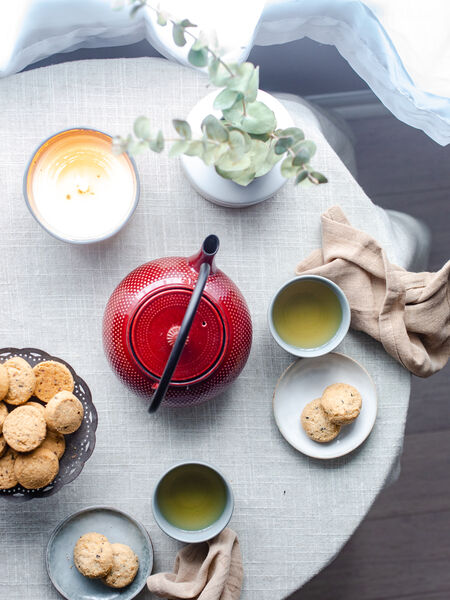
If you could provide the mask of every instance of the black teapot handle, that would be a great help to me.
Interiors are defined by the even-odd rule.
[[[211,271],[213,259],[219,248],[219,239],[214,235],[210,235],[204,241],[201,252],[204,254],[204,259],[199,266],[199,275],[190,300],[183,318],[179,331],[157,388],[153,396],[149,409],[150,414],[156,412],[164,398],[175,370],[179,361],[187,339],[199,305],[201,300],[202,294]]]

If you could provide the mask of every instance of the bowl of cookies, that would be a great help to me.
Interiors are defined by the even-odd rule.
[[[341,353],[331,353],[320,357],[304,358],[293,362],[279,379],[273,397],[273,410],[276,423],[282,435],[294,448],[311,457],[321,459],[333,459],[352,452],[367,439],[375,423],[377,412],[377,397],[375,384],[363,366],[353,359]]]
[[[37,497],[50,496],[77,477],[94,449],[97,424],[97,414],[87,383],[79,377],[68,363],[41,350],[33,348],[0,348],[0,497],[22,502]]]

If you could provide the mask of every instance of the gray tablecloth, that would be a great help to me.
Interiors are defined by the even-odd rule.
[[[147,526],[155,547],[155,570],[171,568],[178,544],[161,533],[152,518],[150,500],[154,483],[162,471],[180,459],[203,459],[217,465],[228,477],[235,491],[236,507],[231,526],[239,533],[245,566],[244,600],[279,600],[318,572],[339,550],[357,526],[386,481],[401,451],[409,393],[409,375],[372,340],[362,334],[351,332],[339,349],[360,361],[375,379],[379,396],[379,412],[375,428],[365,444],[346,458],[325,462],[314,461],[293,450],[280,435],[273,420],[271,399],[276,380],[292,359],[273,342],[265,322],[269,299],[278,286],[293,274],[296,263],[320,243],[320,215],[328,206],[339,202],[352,223],[378,237],[393,262],[409,267],[416,243],[398,227],[395,236],[387,215],[367,198],[321,134],[315,117],[302,103],[285,101],[296,122],[318,143],[317,167],[329,177],[330,183],[319,188],[296,188],[289,182],[274,199],[244,211],[220,208],[202,199],[186,183],[177,161],[149,153],[137,159],[142,183],[142,198],[133,219],[118,236],[101,244],[82,247],[64,244],[48,236],[29,215],[22,197],[22,176],[27,160],[38,143],[53,132],[79,124],[115,133],[127,133],[136,115],[146,114],[170,132],[172,117],[183,117],[206,90],[203,75],[158,59],[118,60],[66,63],[14,76],[0,82],[0,335],[3,346],[35,346],[67,360],[90,385],[99,414],[96,449],[78,479],[51,498],[18,505],[0,499],[0,597],[12,600],[40,600],[58,598],[45,572],[44,553],[49,534],[59,521],[78,509],[95,504],[111,505],[129,511]],[[216,232],[222,241],[217,263],[240,286],[251,308],[254,325],[254,343],[246,369],[227,393],[203,406],[182,411],[162,410],[154,416],[147,415],[145,403],[123,387],[111,372],[102,352],[101,321],[106,301],[117,283],[136,265],[159,256],[192,254],[209,232]]]

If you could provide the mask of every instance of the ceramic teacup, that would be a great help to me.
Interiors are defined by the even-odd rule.
[[[268,312],[268,321],[270,332],[277,343],[288,352],[296,356],[303,357],[315,357],[323,355],[335,349],[347,334],[350,324],[351,313],[348,301],[344,293],[340,287],[332,281],[324,277],[313,275],[301,275],[286,282],[275,294],[270,304]],[[318,345],[313,347],[302,347],[287,341],[282,336],[278,330],[274,321],[274,313],[283,299],[283,295],[290,289],[292,289],[303,281],[318,282],[325,286],[333,293],[339,304],[340,308],[340,321],[337,328],[331,336]],[[327,318],[326,313],[323,318]],[[320,307],[318,304],[318,311]]]
[[[169,536],[179,541],[187,543],[198,543],[206,541],[218,535],[227,525],[231,518],[234,507],[234,497],[231,487],[222,474],[214,467],[207,463],[200,461],[188,461],[178,463],[167,469],[157,482],[154,490],[152,500],[152,511],[157,524]],[[167,507],[164,507],[162,492],[167,484],[172,486],[178,472],[182,472],[183,468],[194,469],[200,468],[204,470],[206,475],[214,476],[223,488],[223,505],[213,521],[198,528],[185,528],[179,523],[175,523],[168,515]],[[185,484],[189,487],[192,482],[189,478],[189,472]],[[174,494],[170,487],[167,491],[173,500]]]

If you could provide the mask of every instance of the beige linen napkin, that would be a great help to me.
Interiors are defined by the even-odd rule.
[[[225,528],[218,536],[207,542],[196,544],[190,544],[182,548],[177,555],[173,573],[161,573],[150,576],[147,580],[148,589],[157,596],[171,600],[185,599],[206,600],[238,600],[240,597],[243,578],[243,571],[241,554],[237,534],[229,528]]]
[[[428,377],[443,367],[449,358],[450,350],[450,295],[449,284],[450,260],[445,264],[441,270],[435,273],[424,272],[420,273],[409,272],[389,262],[384,251],[374,238],[362,231],[352,228],[340,206],[334,206],[322,215],[322,248],[315,251],[297,265],[296,271],[298,275],[307,273],[322,275],[334,281],[344,290],[351,307],[351,325],[354,329],[364,331],[381,342],[387,352],[401,363],[404,367],[417,376]]]

